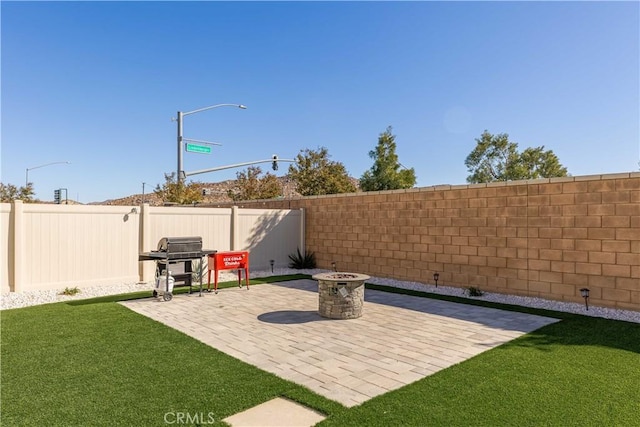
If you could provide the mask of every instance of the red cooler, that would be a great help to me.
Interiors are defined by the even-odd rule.
[[[238,285],[242,288],[242,269],[245,273],[245,282],[247,290],[249,289],[249,251],[234,251],[232,252],[218,252],[208,255],[208,290],[210,290],[211,280],[211,275],[212,269],[215,273],[214,282],[214,290],[217,294],[218,276],[218,272],[224,270],[238,270]]]

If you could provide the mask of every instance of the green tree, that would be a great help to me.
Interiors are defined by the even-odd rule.
[[[535,179],[540,178],[563,177],[568,175],[567,170],[560,162],[557,156],[550,150],[545,150],[544,146],[533,148],[526,148],[520,155],[520,160],[518,167],[517,174],[513,179]]]
[[[246,171],[241,171],[236,174],[237,178],[234,188],[229,190],[228,194],[231,199],[235,201],[263,199],[269,199],[277,197],[282,194],[282,185],[278,180],[276,176],[268,172],[263,177],[259,177],[262,172],[261,168],[256,166],[249,166]]]
[[[489,182],[543,178],[560,177],[567,176],[567,169],[560,162],[557,156],[550,150],[544,150],[544,146],[533,148],[528,148],[519,154],[517,143],[509,141],[507,133],[494,135],[485,130],[479,139],[476,139],[477,145],[464,161],[470,174],[467,178],[468,183],[485,183]]]
[[[26,186],[18,187],[12,184],[5,184],[0,182],[0,202],[6,203],[11,202],[15,200],[21,200],[26,203],[34,203],[39,200],[34,199],[34,193],[33,184],[29,182]]]
[[[295,163],[289,166],[288,173],[293,182],[296,184],[296,190],[303,196],[347,193],[356,191],[356,187],[350,178],[343,164],[342,163],[329,160],[328,148],[322,147],[316,151],[308,149],[303,150],[297,155]]]
[[[165,172],[165,182],[162,186],[157,185],[154,192],[165,203],[190,204],[196,203],[202,201],[202,187],[200,183],[191,182],[187,185],[182,181],[176,182],[176,173],[166,174]]]
[[[415,172],[413,168],[409,169],[405,168],[400,164],[396,151],[395,135],[392,134],[392,128],[390,125],[385,131],[379,135],[378,143],[375,149],[370,151],[369,155],[374,161],[373,166],[363,174],[360,180],[360,186],[363,191],[375,191],[401,189],[412,188],[416,182]]]

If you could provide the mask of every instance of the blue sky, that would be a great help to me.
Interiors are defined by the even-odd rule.
[[[373,165],[368,155],[387,126],[393,126],[400,163],[415,168],[419,186],[465,183],[468,173],[463,162],[485,129],[492,133],[507,133],[520,149],[542,145],[554,151],[572,175],[582,175],[637,171],[640,158],[640,6],[635,2],[98,2],[1,2],[1,55],[2,182],[24,185],[26,169],[56,161],[71,161],[28,171],[39,199],[52,201],[54,188],[68,188],[69,197],[87,203],[141,193],[144,181],[148,192],[177,168],[176,113],[222,103],[246,104],[247,110],[223,107],[187,116],[184,120],[184,137],[223,143],[209,154],[184,153],[184,170],[191,171],[279,156],[292,159],[304,148],[327,147],[332,159],[343,163],[351,175],[358,178]],[[238,169],[189,177],[193,181],[214,182],[235,178]],[[287,164],[282,164],[277,174],[286,174]]]

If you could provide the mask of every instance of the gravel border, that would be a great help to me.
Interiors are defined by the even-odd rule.
[[[640,311],[623,310],[600,307],[590,305],[588,310],[585,309],[585,304],[580,303],[556,301],[539,298],[484,292],[482,296],[476,297],[471,297],[465,294],[466,289],[443,286],[437,286],[415,282],[398,281],[390,279],[373,277],[366,282],[375,284],[436,294],[446,295],[498,303],[542,309],[555,311],[579,314],[587,316],[596,317],[640,323]]]
[[[547,300],[539,298],[508,295],[485,292],[481,297],[468,297],[465,293],[465,289],[442,286],[435,287],[434,285],[385,278],[371,277],[366,283],[375,284],[436,294],[454,296],[506,304],[558,311],[632,322],[640,324],[640,311],[621,310],[592,306],[587,311],[584,304]],[[80,293],[74,296],[61,295],[63,290],[29,291],[21,293],[9,293],[0,295],[0,310],[11,309],[57,302],[86,299],[90,298],[149,290],[153,289],[153,283],[131,283],[118,285],[101,285],[81,288]],[[277,268],[272,272],[267,270],[251,272],[251,278],[267,277],[274,275],[305,274],[311,275],[329,271],[321,269],[297,270],[285,268]],[[220,281],[234,281],[237,275],[227,272],[220,272]]]

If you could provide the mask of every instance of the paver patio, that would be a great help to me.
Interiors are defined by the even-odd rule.
[[[305,386],[317,393],[351,407],[391,390],[396,389],[558,320],[539,316],[371,290],[365,292],[364,314],[361,318],[348,320],[329,320],[318,315],[317,283],[312,280],[297,280],[281,283],[252,286],[250,290],[235,288],[223,289],[217,294],[176,295],[169,303],[154,298],[123,302],[124,306],[187,334],[223,352],[281,377]]]

